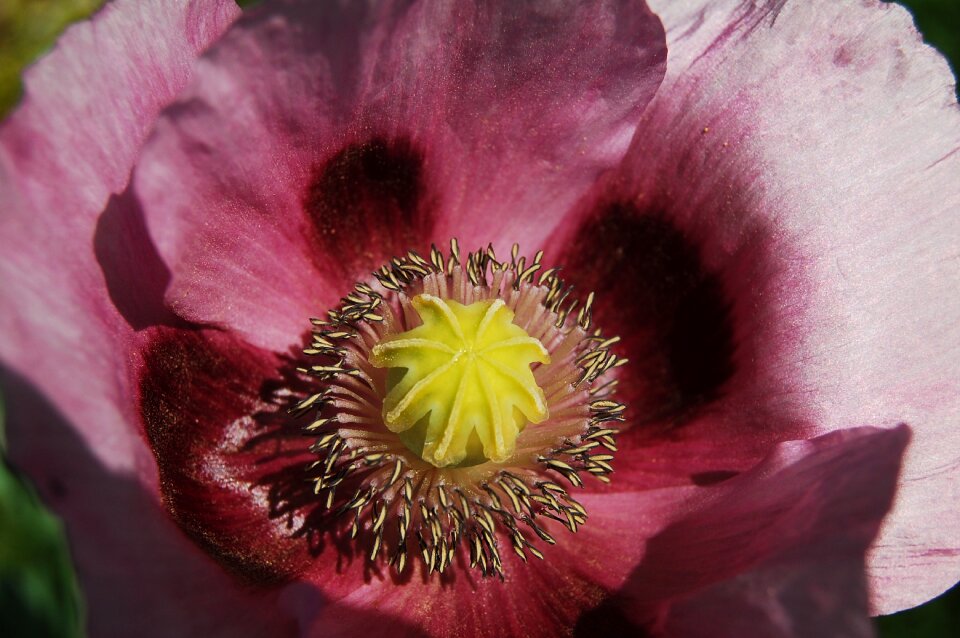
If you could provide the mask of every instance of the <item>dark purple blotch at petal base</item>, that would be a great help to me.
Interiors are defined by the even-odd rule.
[[[217,564],[203,548],[185,536],[152,489],[141,477],[107,467],[66,416],[21,378],[0,367],[0,380],[6,399],[6,417],[12,436],[8,453],[18,468],[31,468],[31,480],[46,504],[61,516],[70,541],[70,551],[88,616],[84,627],[89,636],[140,636],[148,638],[222,635],[263,638],[268,636],[282,638],[296,636],[296,624],[288,614],[278,609],[278,591],[255,591]],[[26,436],[30,428],[41,430],[43,436]]]
[[[184,530],[231,571],[250,583],[277,584],[303,569],[307,556],[292,539],[292,530],[283,531],[285,520],[271,512],[269,504],[270,485],[263,482],[265,475],[289,464],[301,469],[309,441],[302,437],[284,438],[276,435],[287,418],[272,391],[282,385],[279,357],[250,346],[226,333],[210,330],[184,330],[166,329],[157,332],[142,351],[143,365],[139,381],[140,411],[145,432],[157,462],[164,505]]]
[[[548,244],[559,253],[564,275],[581,297],[594,290],[594,318],[606,335],[619,335],[622,340],[614,349],[630,362],[621,369],[618,391],[628,403],[630,417],[620,438],[616,481],[644,488],[682,484],[707,485],[723,481],[754,465],[779,441],[801,437],[813,426],[790,411],[780,409],[778,397],[788,392],[789,384],[775,373],[776,344],[759,339],[754,326],[770,314],[764,305],[780,282],[773,276],[756,276],[778,270],[778,257],[769,253],[769,230],[759,223],[750,229],[737,252],[717,258],[711,235],[683,223],[685,214],[668,195],[638,193],[616,179],[604,179]],[[734,197],[724,200],[727,207],[747,206]]]
[[[632,420],[637,424],[668,421],[678,424],[717,397],[734,372],[734,339],[729,306],[720,277],[704,268],[697,244],[671,223],[668,216],[656,211],[638,209],[634,204],[618,202],[598,208],[593,215],[584,220],[566,257],[566,275],[583,291],[590,290],[596,293],[594,317],[606,333],[622,336],[622,350],[630,360],[622,386],[631,401]]]
[[[350,280],[369,278],[371,271],[387,262],[393,256],[402,256],[410,249],[426,254],[432,234],[435,213],[423,172],[423,155],[408,139],[374,137],[366,141],[350,144],[333,154],[313,176],[303,203],[304,211],[310,221],[309,240],[316,245],[314,256],[319,270],[332,274],[348,288]]]

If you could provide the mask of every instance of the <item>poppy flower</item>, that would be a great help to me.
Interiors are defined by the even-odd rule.
[[[66,522],[94,635],[539,635],[647,632],[654,635],[870,635],[867,612],[888,613],[925,601],[958,580],[956,531],[958,328],[956,248],[960,119],[946,62],[922,44],[903,9],[877,3],[614,2],[498,3],[268,3],[241,16],[231,1],[114,1],[87,23],[75,26],[27,75],[25,101],[0,129],[3,359],[12,457]]]

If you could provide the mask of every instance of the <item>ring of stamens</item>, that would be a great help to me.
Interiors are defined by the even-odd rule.
[[[574,533],[587,519],[587,512],[560,482],[581,488],[585,474],[609,483],[618,423],[624,419],[625,406],[613,398],[617,380],[609,373],[626,362],[609,350],[619,339],[606,337],[591,328],[592,292],[581,307],[554,269],[543,271],[541,250],[529,263],[514,246],[509,260],[499,261],[491,247],[468,254],[463,261],[455,239],[447,255],[433,246],[428,261],[412,251],[377,270],[371,283],[359,283],[325,319],[315,319],[311,346],[303,352],[322,360],[299,371],[318,379],[322,387],[296,404],[293,414],[315,416],[305,429],[316,437],[311,449],[320,456],[311,468],[316,493],[330,510],[352,518],[349,535],[365,537],[371,562],[383,556],[402,574],[412,552],[421,557],[428,572],[443,572],[456,560],[458,547],[466,545],[470,565],[486,575],[504,575],[500,550],[504,539],[524,562],[528,553],[543,559],[534,539],[550,544],[556,542],[543,521],[552,518]],[[550,365],[535,365],[531,371],[549,406],[549,418],[520,432],[510,457],[463,467],[439,467],[422,459],[385,425],[382,407],[387,391],[387,370],[371,365],[370,354],[377,345],[417,325],[419,319],[410,302],[420,294],[463,304],[501,300],[514,314],[514,321],[549,351]]]

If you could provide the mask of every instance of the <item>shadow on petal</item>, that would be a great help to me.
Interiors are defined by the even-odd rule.
[[[782,444],[758,466],[710,491],[704,491],[690,506],[690,513],[649,540],[642,560],[617,595],[583,616],[577,635],[593,635],[594,630],[610,625],[645,627],[657,635],[694,636],[872,635],[868,613],[865,554],[892,502],[902,455],[911,435],[908,426],[891,429],[857,428],[828,434],[809,441],[793,441]]]
[[[174,635],[186,638],[227,635],[239,638],[300,636],[309,629],[325,636],[350,635],[354,627],[387,626],[398,636],[416,637],[425,635],[417,626],[387,614],[333,602],[310,583],[256,585],[222,569],[218,562],[182,533],[163,507],[157,494],[135,478],[111,472],[95,459],[66,419],[18,376],[3,369],[0,378],[6,402],[11,461],[29,476],[46,504],[63,519],[88,612],[89,635],[133,635],[162,638]],[[322,614],[325,626],[313,627],[313,618]],[[341,585],[339,595],[345,594],[346,585]]]
[[[294,623],[273,610],[277,592],[247,590],[224,572],[172,523],[154,493],[134,478],[108,471],[91,453],[67,420],[26,382],[5,370],[1,379],[6,401],[11,461],[29,476],[46,504],[64,520],[74,560],[87,608],[90,635],[198,636],[224,632],[237,636],[294,636]]]
[[[170,279],[170,271],[163,262],[148,233],[139,200],[130,187],[121,194],[111,196],[104,211],[97,221],[94,237],[94,253],[105,280],[110,299],[117,310],[134,330],[141,330],[154,325],[184,326],[185,322],[174,314],[164,303],[164,294]]]

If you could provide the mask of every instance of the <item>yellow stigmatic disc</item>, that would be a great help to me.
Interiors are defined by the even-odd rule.
[[[548,418],[549,412],[543,390],[538,385],[531,369],[533,363],[550,364],[550,356],[542,343],[513,322],[514,314],[500,299],[479,301],[467,305],[422,293],[412,299],[412,305],[422,320],[422,325],[390,337],[373,347],[369,359],[372,366],[388,368],[387,391],[382,412],[386,428],[400,434],[405,444],[426,461],[437,467],[473,465],[487,461],[504,462],[514,453],[517,436],[528,423],[540,423]]]

